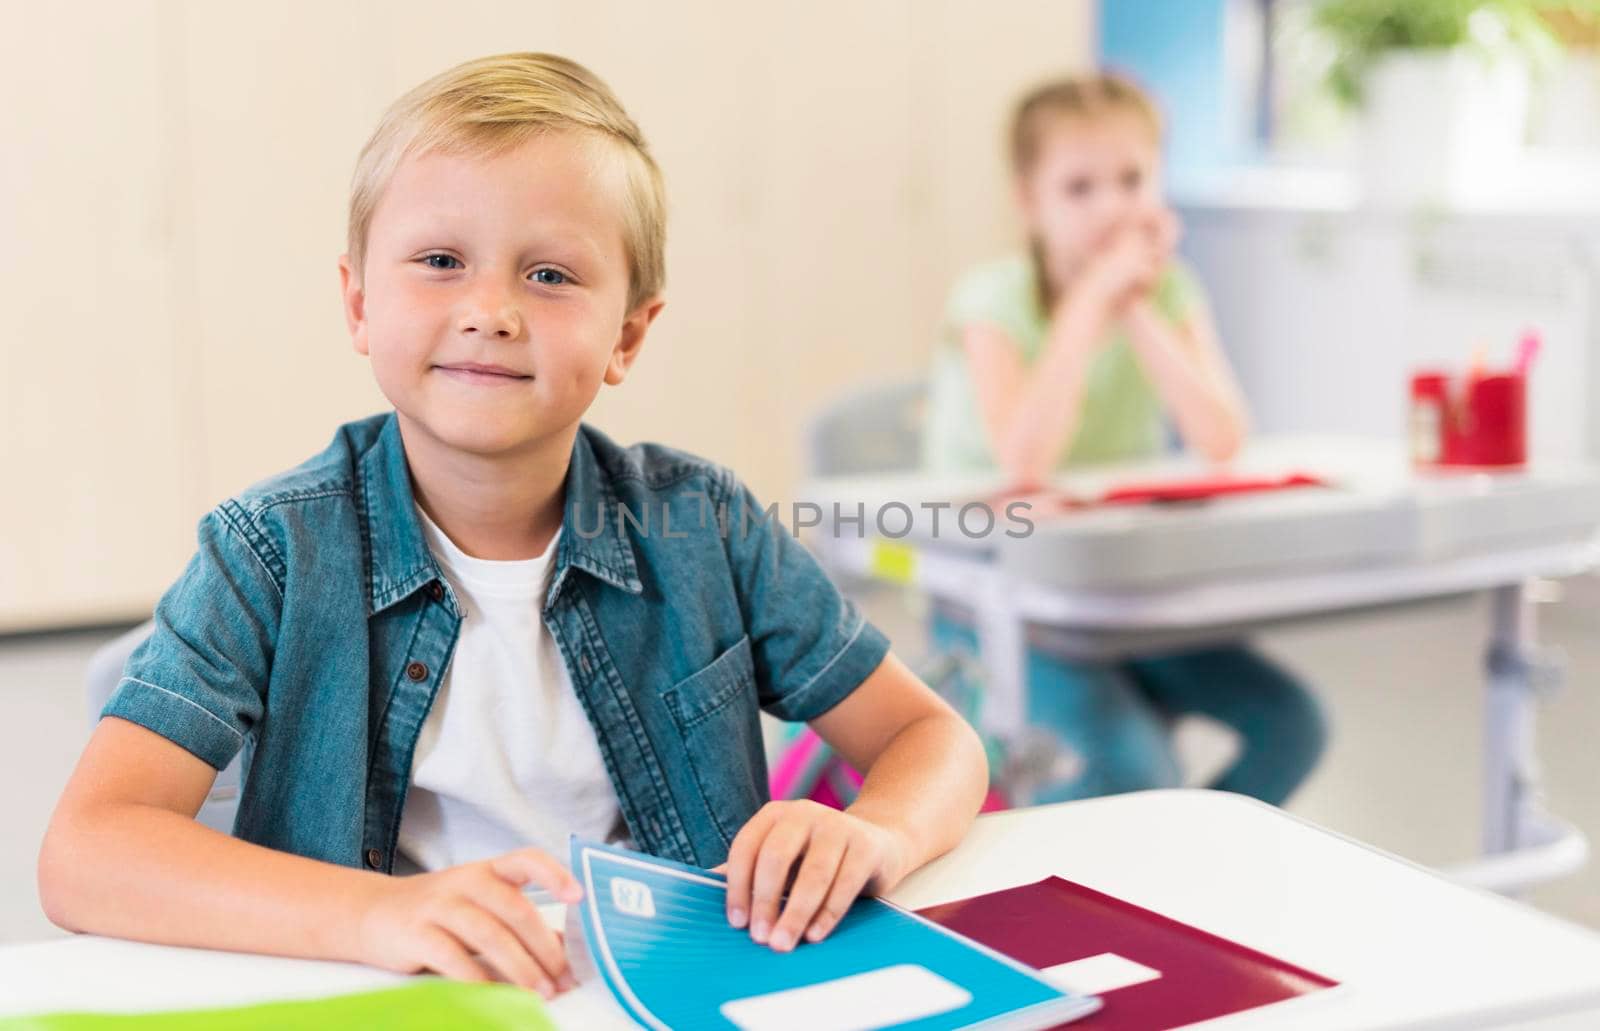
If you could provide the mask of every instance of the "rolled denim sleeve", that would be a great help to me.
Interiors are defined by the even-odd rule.
[[[127,719],[164,736],[219,770],[228,765],[261,715],[281,607],[281,591],[270,571],[240,530],[237,521],[247,517],[238,507],[225,504],[205,515],[198,527],[198,549],[177,581],[157,603],[152,634],[135,649],[101,715]]]
[[[877,668],[889,652],[889,642],[832,583],[815,558],[783,524],[776,511],[764,510],[747,487],[724,468],[712,487],[720,491],[719,516],[755,665],[761,707],[776,717],[796,722],[816,719],[843,700]]]

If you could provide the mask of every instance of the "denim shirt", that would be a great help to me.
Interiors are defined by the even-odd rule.
[[[218,505],[199,522],[198,551],[156,607],[154,633],[132,654],[104,711],[167,737],[220,771],[244,748],[244,778],[234,833],[246,841],[339,864],[391,871],[414,748],[458,637],[463,612],[426,544],[417,516],[397,418],[392,412],[343,425],[323,453]],[[833,587],[813,558],[726,468],[673,449],[647,443],[624,448],[585,424],[576,435],[566,481],[564,525],[542,613],[593,727],[630,834],[639,848],[681,861],[709,865],[723,861],[734,833],[769,797],[758,708],[789,721],[813,720],[847,697],[886,657],[888,641]]]

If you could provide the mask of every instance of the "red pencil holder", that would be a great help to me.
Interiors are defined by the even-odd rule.
[[[1412,461],[1420,467],[1475,467],[1498,468],[1520,466],[1526,462],[1526,376],[1516,372],[1453,376],[1447,372],[1425,371],[1413,375],[1411,386]]]

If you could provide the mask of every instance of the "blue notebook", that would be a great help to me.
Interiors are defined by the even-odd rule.
[[[725,913],[726,879],[700,869],[619,848],[573,838],[572,869],[583,887],[582,922],[592,960],[623,1009],[643,1027],[675,1031],[734,1029],[741,1031],[836,1031],[873,1028],[942,1029],[1044,1029],[1096,1011],[1101,1001],[1057,988],[1032,969],[882,900],[860,899],[824,942],[800,944],[792,953],[779,953],[753,942],[746,931],[728,926]]]

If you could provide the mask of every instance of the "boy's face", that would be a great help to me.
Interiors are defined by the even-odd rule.
[[[398,166],[371,219],[363,270],[350,269],[347,255],[339,260],[347,316],[356,352],[369,356],[379,386],[410,430],[426,433],[447,448],[486,456],[505,455],[557,439],[577,424],[604,383],[621,384],[661,303],[651,298],[628,312],[629,266],[623,243],[621,174],[588,139],[553,131],[495,156],[430,153],[409,156]]]
[[[1092,119],[1066,116],[1045,127],[1043,141],[1032,168],[1019,184],[1019,197],[1030,234],[1040,239],[1053,258],[1065,265],[1075,264],[1119,230],[1160,202],[1159,146],[1149,127],[1131,113],[1114,113]]]

